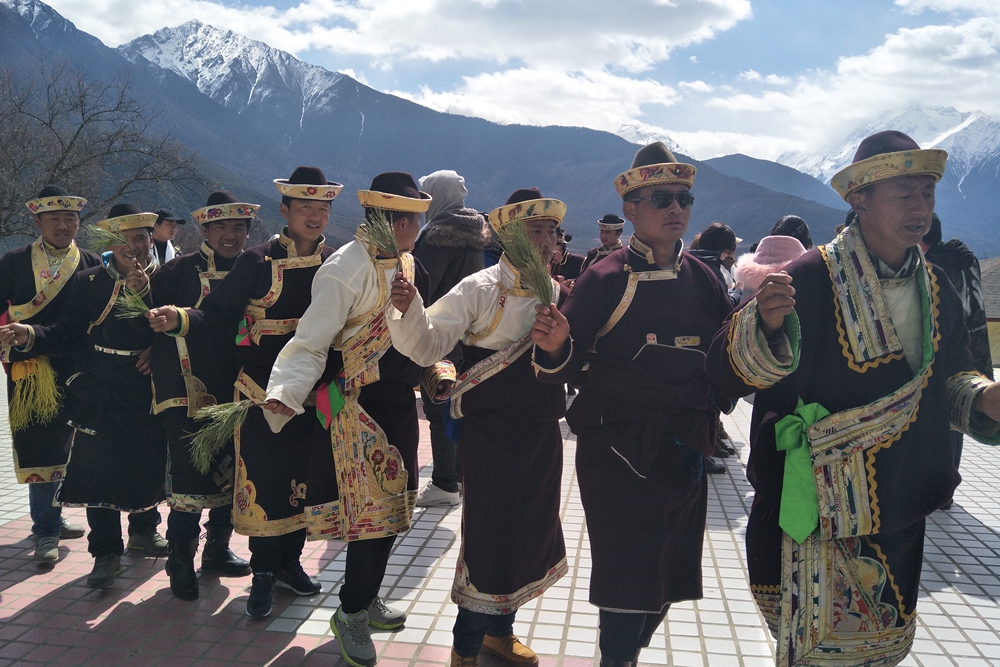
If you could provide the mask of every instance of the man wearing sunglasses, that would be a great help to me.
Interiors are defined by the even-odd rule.
[[[716,421],[713,391],[705,372],[705,355],[713,336],[732,309],[724,288],[708,267],[685,252],[682,239],[690,220],[696,167],[679,162],[661,142],[640,148],[629,168],[614,183],[623,200],[623,213],[636,230],[626,246],[613,252],[582,274],[560,311],[536,307],[534,363],[541,382],[572,382],[583,385],[567,414],[567,421],[578,438],[576,469],[586,516],[593,563],[589,601],[600,608],[601,666],[635,665],[641,648],[647,646],[673,602],[702,598],[701,556],[707,505],[705,461],[714,450]]]

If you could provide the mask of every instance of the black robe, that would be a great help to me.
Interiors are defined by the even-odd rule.
[[[45,424],[33,423],[13,434],[13,444],[18,480],[25,483],[58,481],[65,475],[65,466],[73,437],[73,428],[67,424],[67,402],[69,398],[64,392],[61,411]],[[0,304],[25,304],[36,296],[35,281],[31,261],[32,243],[22,248],[11,250],[0,258]],[[23,324],[42,327],[50,326],[59,320],[73,299],[72,294],[75,281],[71,277],[56,295],[34,316],[20,321]],[[53,349],[47,356],[56,376],[58,387],[72,374],[74,366],[74,346],[68,346],[63,350]],[[22,353],[15,348],[10,350],[10,358],[3,363],[7,377],[7,396],[9,401],[13,395],[15,385],[11,376],[10,364],[35,358],[40,355],[37,347]],[[81,248],[79,261],[75,274],[101,264],[100,256]]]
[[[74,374],[67,379],[68,391],[72,397],[69,420],[77,428],[65,476],[55,499],[63,505],[109,508],[127,512],[145,511],[164,500],[164,482],[166,466],[166,442],[151,412],[152,393],[150,379],[135,367],[139,354],[153,343],[154,334],[145,317],[121,319],[108,306],[116,284],[111,253],[105,253],[105,264],[76,274],[72,303],[53,327],[37,329],[35,343],[41,353],[73,347],[78,350]],[[151,305],[147,292],[145,302]]]
[[[202,328],[202,333],[192,332],[182,338],[159,334],[155,336],[151,356],[153,391],[153,410],[163,427],[168,445],[167,500],[171,507],[184,511],[198,512],[203,509],[231,504],[235,459],[232,443],[216,456],[211,469],[207,474],[198,473],[191,461],[188,434],[196,432],[200,426],[191,416],[198,409],[199,396],[189,394],[182,372],[192,373],[192,385],[210,396],[199,398],[207,404],[226,403],[232,399],[233,385],[239,370],[235,336],[221,328],[215,329]],[[199,251],[176,257],[156,271],[151,278],[151,299],[158,306],[196,307],[225,276],[236,260],[217,256],[206,243]],[[186,359],[181,359],[181,349],[186,350]]]

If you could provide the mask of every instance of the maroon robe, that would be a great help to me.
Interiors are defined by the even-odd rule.
[[[712,453],[715,425],[714,394],[704,371],[704,357],[713,335],[731,309],[723,289],[709,269],[684,252],[674,272],[661,270],[634,239],[632,245],[618,250],[584,271],[562,309],[570,324],[573,351],[559,371],[540,373],[542,381],[561,383],[579,379],[585,363],[590,363],[579,393],[567,415],[567,422],[578,437],[576,467],[587,523],[593,563],[589,601],[602,609],[659,613],[670,603],[702,597],[701,558],[707,507],[707,487],[702,459]],[[627,295],[632,300],[622,315],[620,306]],[[615,318],[619,319],[602,335],[598,335]]]

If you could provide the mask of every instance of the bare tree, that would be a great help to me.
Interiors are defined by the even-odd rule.
[[[205,192],[206,186],[198,171],[195,156],[180,145],[169,133],[158,132],[153,128],[159,114],[149,109],[131,90],[128,76],[122,75],[113,83],[98,82],[64,63],[41,70],[28,83],[9,72],[0,74],[0,238],[19,234],[34,235],[36,230],[24,205],[47,183],[59,184],[90,201],[83,217],[100,219],[116,200],[148,201]]]

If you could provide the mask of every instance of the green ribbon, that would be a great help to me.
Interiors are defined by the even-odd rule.
[[[783,486],[780,504],[779,526],[799,544],[803,543],[819,525],[818,499],[808,438],[808,428],[831,413],[818,403],[804,404],[800,397],[795,411],[775,424],[776,446],[778,451],[785,451]]]

